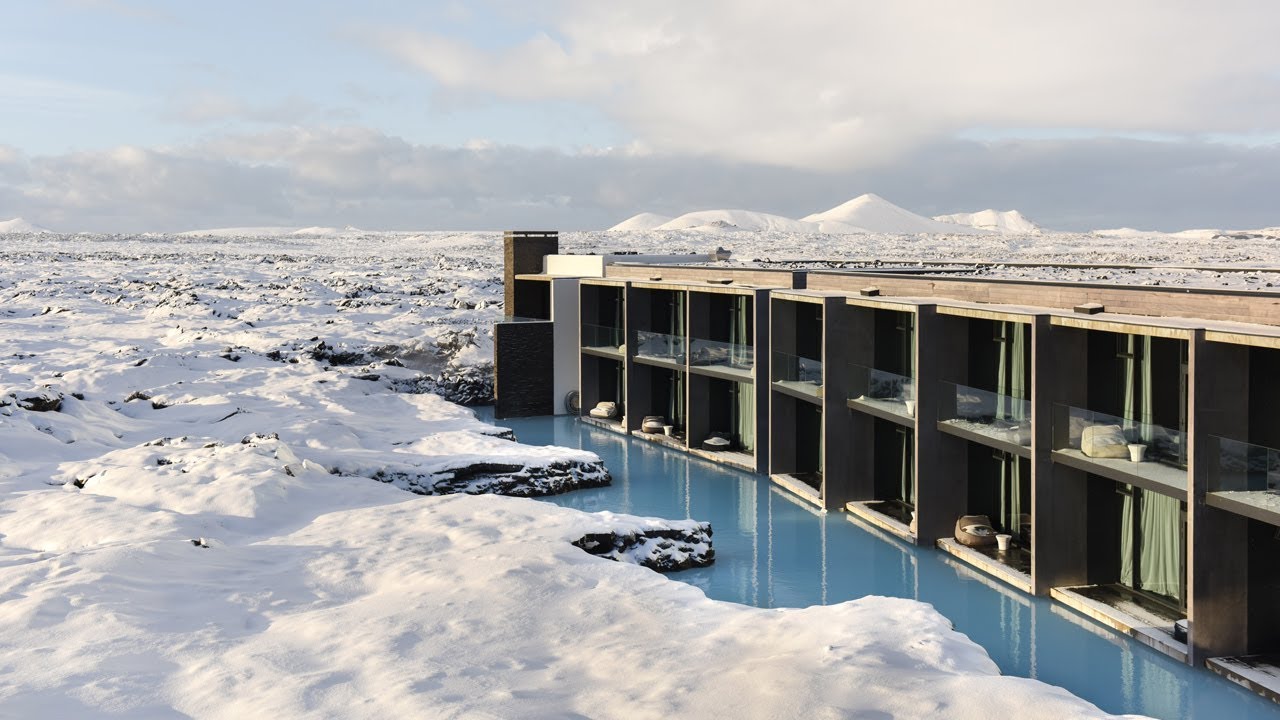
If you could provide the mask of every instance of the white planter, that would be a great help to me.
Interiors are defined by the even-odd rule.
[[[1009,534],[997,534],[996,536],[998,551],[1003,552],[1008,551],[1012,535]]]
[[[906,411],[908,415],[914,417],[916,406],[916,401],[912,400],[905,400],[904,403],[906,407]]]
[[[1143,444],[1135,444],[1137,443],[1127,445],[1130,456],[1132,462],[1143,462],[1144,457],[1147,446]]]
[[[663,425],[663,434],[669,437],[673,434],[674,427],[673,425]]]

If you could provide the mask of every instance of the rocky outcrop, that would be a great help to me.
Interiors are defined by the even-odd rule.
[[[61,408],[64,395],[60,392],[47,389],[37,389],[33,390],[14,391],[0,397],[0,407],[15,405],[19,408],[33,412],[58,412]]]
[[[574,490],[608,486],[612,479],[603,462],[560,461],[536,466],[496,463],[480,463],[439,473],[419,474],[381,470],[372,475],[375,479],[421,495],[475,494],[492,494],[517,497],[537,497],[554,495]]]
[[[710,523],[694,521],[671,522],[669,527],[620,532],[589,533],[572,544],[591,554],[617,561],[638,564],[660,572],[671,572],[709,566],[714,562],[715,554],[711,539],[712,531]]]
[[[392,380],[391,387],[398,392],[417,394],[436,394],[456,404],[467,406],[487,405],[493,403],[494,389],[493,365],[486,363],[475,366],[450,367],[435,375],[428,374],[405,380]]]

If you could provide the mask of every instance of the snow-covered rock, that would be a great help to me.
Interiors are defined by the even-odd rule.
[[[637,522],[626,523],[623,516],[615,516],[610,513],[601,514],[616,518],[617,527],[611,531],[587,534],[572,543],[590,554],[621,562],[633,563],[661,572],[671,572],[709,566],[714,562],[714,554],[711,524],[692,520],[674,521],[650,518]],[[632,525],[624,530],[622,525]]]
[[[987,231],[1013,235],[1040,235],[1044,231],[1039,226],[1016,210],[1002,211],[989,209],[972,213],[958,213],[934,216],[934,220],[945,223],[968,226]]]

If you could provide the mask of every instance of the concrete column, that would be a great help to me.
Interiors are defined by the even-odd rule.
[[[915,442],[917,545],[932,547],[939,538],[954,536],[955,522],[967,506],[966,484],[956,479],[957,468],[967,467],[967,445],[962,442],[948,442],[937,426],[941,381],[949,376],[949,367],[965,360],[955,357],[955,348],[966,345],[960,336],[967,337],[965,324],[944,322],[947,318],[938,314],[935,305],[922,305],[917,308],[915,353],[916,377],[916,423]]]
[[[1056,432],[1066,435],[1067,427],[1054,427],[1055,404],[1068,404],[1083,407],[1087,398],[1088,336],[1087,331],[1051,325],[1049,316],[1036,316],[1032,326],[1032,545],[1033,549],[1032,582],[1034,594],[1047,596],[1052,587],[1085,585],[1087,578],[1087,485],[1084,473],[1052,463],[1051,456]]]
[[[852,383],[846,364],[853,355],[858,339],[852,327],[852,314],[841,296],[824,299],[822,356],[823,368],[823,410],[824,456],[823,460],[824,472],[823,503],[828,510],[843,508],[847,502],[858,498],[854,483],[855,462],[853,415],[846,405]]]
[[[1190,342],[1188,373],[1189,397],[1188,417],[1190,498],[1188,502],[1188,603],[1190,662],[1198,666],[1211,657],[1240,655],[1248,652],[1248,576],[1249,562],[1248,519],[1205,504],[1208,485],[1219,461],[1211,435],[1247,441],[1249,410],[1249,348],[1205,341],[1203,330],[1196,330]]]
[[[828,408],[834,411],[841,404],[849,427],[848,446],[849,473],[846,482],[848,500],[867,501],[875,499],[874,460],[875,419],[869,415],[849,409],[845,399],[837,399],[828,392]],[[855,364],[870,368],[874,366],[875,334],[875,309],[845,304],[841,324],[846,328],[847,337],[843,344],[848,353],[842,358],[832,351],[824,360],[830,360],[834,366],[823,370],[825,374],[839,373],[850,386],[854,382]]]
[[[770,362],[771,358],[770,331],[770,294],[768,290],[758,290],[753,293],[754,331],[754,368],[752,390],[755,395],[755,472],[767,475],[769,469],[769,395],[771,391],[771,381]]]

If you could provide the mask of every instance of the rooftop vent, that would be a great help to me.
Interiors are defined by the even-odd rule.
[[[873,286],[867,286],[869,287],[864,287],[859,290],[859,295],[867,297],[875,297],[881,294],[880,288]]]
[[[1088,302],[1077,305],[1073,308],[1074,312],[1082,314],[1093,315],[1104,312],[1105,308],[1103,304],[1095,302]]]

